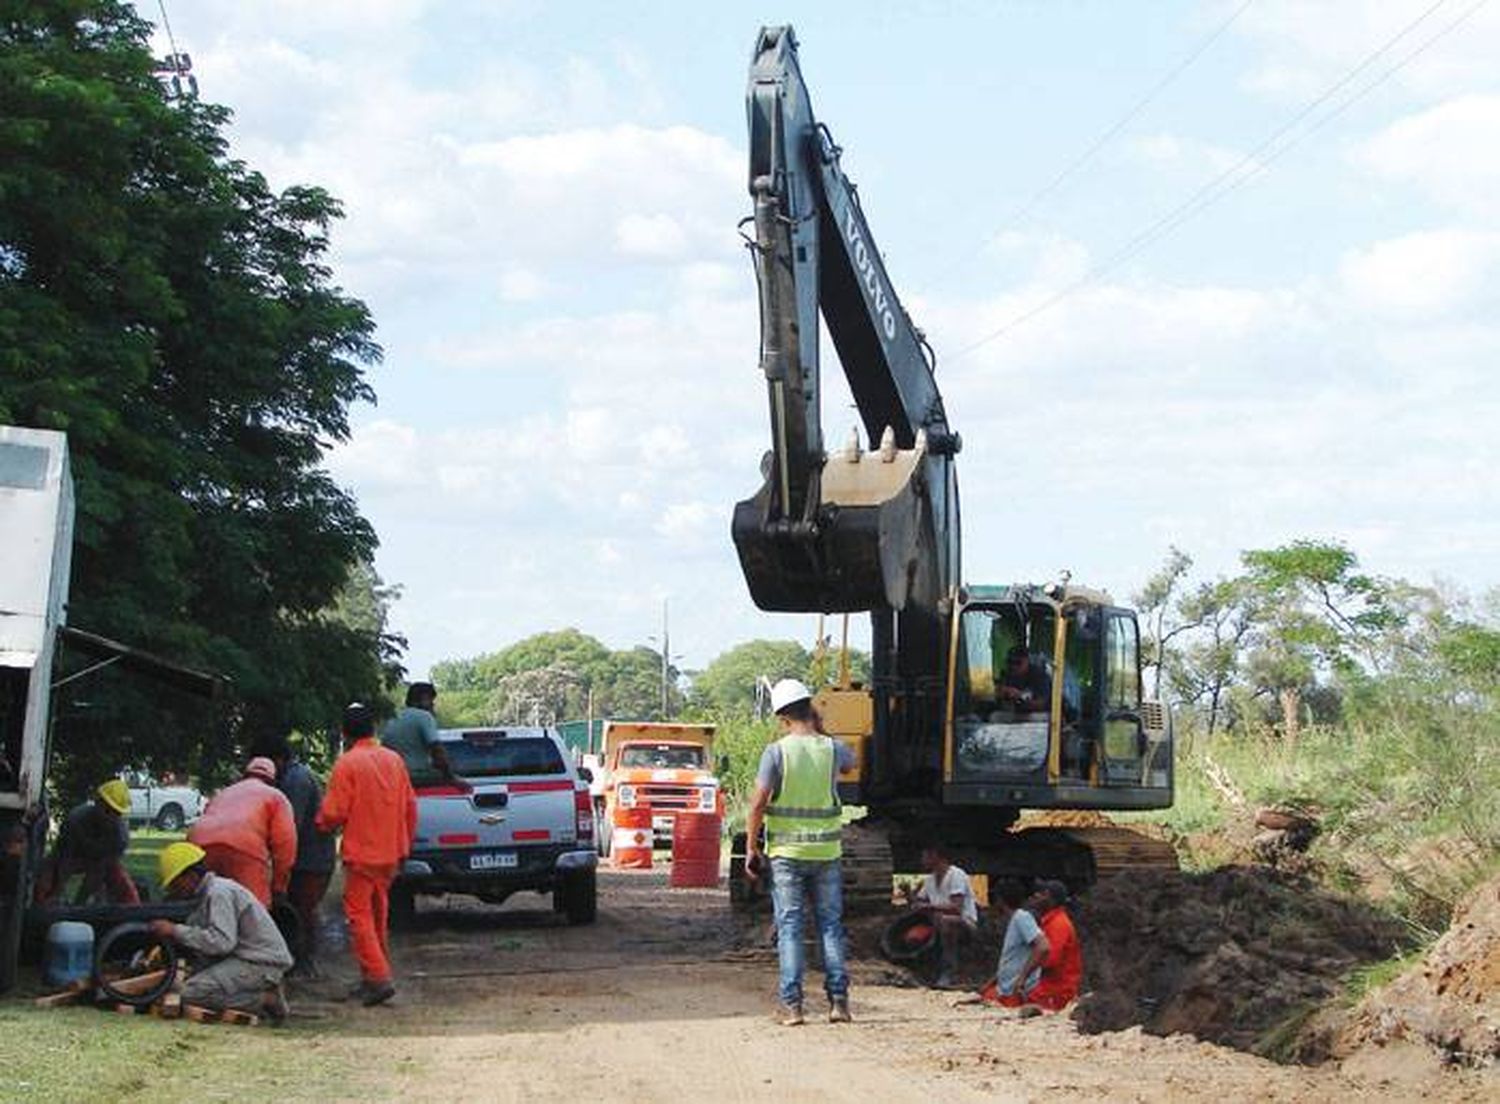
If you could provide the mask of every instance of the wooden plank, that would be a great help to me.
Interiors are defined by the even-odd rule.
[[[181,1009],[182,1017],[195,1022],[208,1023],[217,1022],[220,1015],[219,1011],[194,1005],[182,1004]]]
[[[246,1026],[257,1026],[259,1022],[259,1016],[254,1014],[236,1010],[226,1010],[221,1013],[221,1021],[227,1024],[234,1024]]]
[[[80,980],[74,982],[67,988],[56,993],[46,995],[35,998],[34,1005],[41,1008],[59,1007],[79,1002],[89,995],[93,984],[87,980]]]
[[[166,973],[165,969],[159,969],[131,977],[112,979],[109,983],[111,989],[116,993],[133,996],[146,992],[160,984]]]

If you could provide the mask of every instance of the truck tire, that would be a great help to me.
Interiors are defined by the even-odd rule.
[[[162,831],[180,831],[184,825],[185,819],[182,807],[175,803],[169,803],[159,810],[154,822],[155,826]]]
[[[558,898],[557,903],[571,925],[580,925],[594,922],[597,914],[597,880],[595,871],[589,870],[567,874],[555,892]]]

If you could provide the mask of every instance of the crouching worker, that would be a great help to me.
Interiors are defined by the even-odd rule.
[[[126,783],[119,779],[111,779],[98,786],[92,801],[81,804],[71,810],[63,822],[55,850],[41,870],[36,889],[36,902],[45,904],[61,893],[70,876],[81,874],[83,879],[74,902],[80,904],[102,895],[112,904],[139,904],[139,894],[122,863],[129,844],[129,832],[126,821],[130,806],[130,795]]]
[[[196,900],[196,906],[183,924],[161,919],[150,921],[152,934],[171,940],[194,954],[197,963],[181,988],[182,1003],[220,1011],[229,1009],[263,1015],[278,1023],[286,1018],[287,1007],[280,981],[294,959],[268,911],[250,891],[233,880],[208,871],[204,850],[193,843],[176,842],[163,849],[159,859],[160,880],[169,900]]]

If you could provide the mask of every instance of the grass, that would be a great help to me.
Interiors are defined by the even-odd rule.
[[[125,1017],[87,1008],[41,1010],[16,1004],[0,1005],[0,1100],[37,1102],[184,1100],[320,1100],[370,1097],[358,1084],[353,1056],[323,1045],[327,1033],[302,1029],[277,1031],[162,1021],[146,1017]]]
[[[143,883],[149,888],[152,898],[158,900],[162,897],[158,877],[159,853],[169,844],[186,838],[184,832],[166,832],[154,829],[132,829],[130,843],[124,860],[127,871],[133,879]]]

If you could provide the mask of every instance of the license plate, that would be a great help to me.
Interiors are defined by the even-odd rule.
[[[492,853],[478,853],[470,856],[470,869],[475,870],[511,868],[518,866],[518,855],[513,852],[494,852]]]

